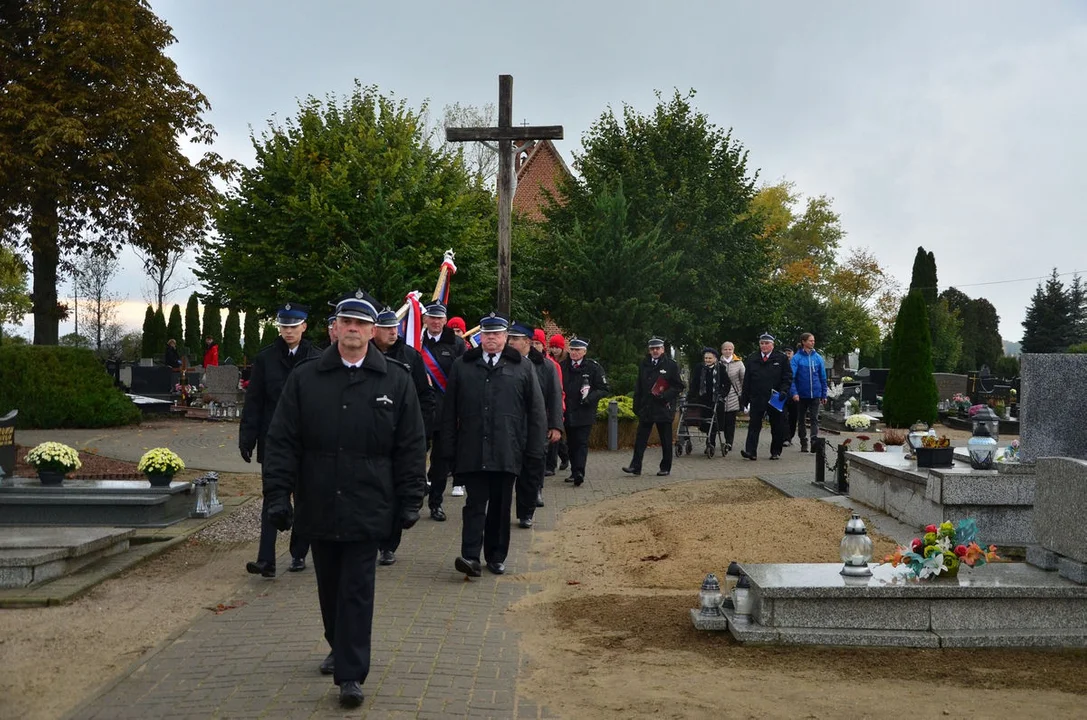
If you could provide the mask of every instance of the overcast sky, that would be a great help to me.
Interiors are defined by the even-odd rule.
[[[681,2],[553,0],[549,4],[489,1],[376,3],[269,0],[151,0],[152,8],[173,27],[177,42],[170,50],[184,76],[210,99],[219,153],[251,165],[250,129],[293,115],[300,97],[350,92],[354,77],[417,105],[427,100],[438,116],[446,103],[483,105],[497,101],[497,75],[514,75],[514,122],[565,125],[566,140],[556,144],[569,162],[583,134],[608,106],[653,110],[655,90],[696,89],[695,105],[750,150],[749,164],[765,183],[789,178],[805,195],[829,194],[847,232],[843,246],[868,246],[904,286],[918,245],[935,252],[941,290],[952,284],[973,297],[985,296],[998,308],[1004,339],[1019,340],[1024,309],[1042,275],[1087,270],[1082,228],[1087,225],[1084,176],[1087,163],[1087,2],[1064,2]],[[138,264],[128,256],[118,290],[136,300],[125,316],[134,327],[143,321]],[[183,305],[188,290],[171,299]]]

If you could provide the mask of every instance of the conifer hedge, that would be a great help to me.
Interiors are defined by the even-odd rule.
[[[902,302],[894,328],[889,371],[884,394],[882,411],[887,427],[906,428],[918,420],[931,424],[937,419],[938,390],[933,375],[932,343],[930,335],[927,308],[922,292],[914,289]]]

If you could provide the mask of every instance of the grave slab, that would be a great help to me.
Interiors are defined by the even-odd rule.
[[[1036,462],[1036,488],[1034,505],[1033,528],[1038,544],[1048,550],[1081,563],[1087,562],[1087,525],[1084,521],[1084,514],[1087,510],[1087,461],[1065,457],[1055,458],[1044,457]]]
[[[1020,453],[1024,462],[1032,462],[1044,457],[1060,457],[1087,460],[1087,424],[1075,420],[1082,415],[1082,398],[1087,396],[1087,354],[1036,354],[1026,353],[1021,356],[1021,401],[1020,405],[1021,439]]]
[[[0,527],[0,588],[20,588],[32,586],[73,572],[100,559],[127,550],[135,530],[129,529],[92,527],[70,528],[26,528]]]

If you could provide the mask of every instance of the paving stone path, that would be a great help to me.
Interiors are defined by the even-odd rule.
[[[787,448],[781,461],[746,462],[736,455],[708,459],[698,454],[675,460],[671,477],[660,478],[647,470],[659,461],[659,449],[649,448],[644,476],[630,477],[619,470],[629,459],[629,452],[591,452],[586,483],[578,489],[561,481],[565,473],[547,479],[544,508],[538,510],[533,531],[514,527],[507,575],[467,581],[452,566],[459,549],[461,498],[446,498],[450,520],[441,524],[425,517],[404,537],[395,566],[378,568],[371,673],[364,686],[365,704],[352,716],[372,718],[548,718],[557,716],[517,691],[517,675],[531,660],[519,650],[518,635],[503,621],[506,608],[536,589],[522,574],[547,567],[549,559],[533,547],[536,530],[552,530],[562,509],[667,484],[696,480],[750,477],[771,472],[794,484],[802,484],[806,471],[814,472],[814,456]],[[344,716],[335,686],[316,669],[326,654],[312,568],[300,573],[285,573],[273,580],[242,575],[235,599],[245,603],[219,615],[208,613],[141,659],[110,686],[69,715],[81,719],[232,717],[303,718]],[[164,424],[134,437],[132,430],[86,431],[48,435],[71,444],[88,435],[101,453],[126,459],[140,454],[146,441],[163,439],[187,449],[189,466],[230,471],[238,461],[236,446],[222,439],[237,427],[189,422]],[[20,443],[38,442],[37,433],[20,433]]]

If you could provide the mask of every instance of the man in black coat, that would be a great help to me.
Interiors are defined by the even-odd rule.
[[[759,339],[760,349],[745,359],[745,375],[740,401],[741,408],[749,406],[749,424],[745,448],[741,450],[741,456],[752,461],[757,460],[758,444],[764,416],[769,420],[771,434],[770,460],[780,459],[786,433],[785,421],[783,416],[784,402],[788,396],[793,377],[791,365],[782,352],[775,350],[775,338],[767,332]]]
[[[542,392],[546,413],[546,446],[558,441],[561,436],[563,424],[562,393],[557,366],[534,346],[533,330],[527,326],[519,323],[512,323],[508,335],[508,345],[528,360],[535,372]],[[537,459],[526,455],[516,482],[516,514],[521,528],[531,528],[534,522],[535,509],[544,505],[542,494],[545,468],[545,458]]]
[[[390,536],[396,523],[406,530],[417,522],[425,489],[425,431],[417,393],[409,371],[401,363],[389,361],[370,346],[376,314],[374,301],[360,290],[336,304],[336,343],[315,360],[302,363],[290,374],[267,434],[263,480],[269,520],[282,531],[293,522],[289,495],[295,492],[295,524],[311,543],[325,638],[332,650],[321,666],[321,673],[332,674],[340,689],[340,704],[357,708],[363,701],[361,686],[369,673],[376,559],[379,543]]]
[[[607,380],[603,368],[595,360],[587,358],[588,340],[574,337],[569,341],[569,357],[561,363],[564,392],[566,399],[565,424],[571,471],[571,476],[565,480],[579,487],[584,481],[588,450],[588,442],[592,427],[596,420],[597,406],[600,400],[608,394]]]
[[[263,464],[266,435],[287,378],[299,362],[318,356],[319,352],[303,336],[307,326],[308,307],[295,303],[287,303],[277,311],[277,322],[280,335],[273,344],[262,350],[253,360],[249,383],[246,392],[239,429],[239,448],[242,459],[249,464],[256,447],[258,463]],[[258,546],[257,560],[246,564],[247,572],[265,577],[276,577],[276,559],[275,548],[277,531],[268,520],[265,506],[262,510],[260,539]],[[288,570],[295,573],[304,569],[309,543],[295,530],[291,535],[289,549],[292,560]]]
[[[661,443],[662,457],[657,476],[669,476],[672,463],[672,432],[675,409],[674,403],[684,388],[677,363],[664,353],[664,341],[655,337],[648,341],[648,353],[639,366],[639,372],[634,395],[634,408],[639,420],[632,461],[629,466],[622,468],[623,472],[635,475],[641,475],[643,457],[652,428],[656,426]]]
[[[511,348],[506,347],[508,319],[494,312],[480,321],[481,345],[465,353],[453,364],[444,405],[440,433],[443,453],[453,469],[456,482],[465,486],[468,495],[462,513],[463,520],[461,553],[455,560],[455,568],[469,577],[481,576],[481,551],[487,567],[493,574],[504,574],[509,545],[510,514],[514,481],[528,459],[542,462],[547,435],[547,420],[543,396],[532,364]]]
[[[168,340],[164,355],[164,364],[171,369],[177,369],[182,366],[182,362],[180,354],[176,346],[176,339],[170,339]]]
[[[400,337],[398,333],[399,323],[395,311],[387,308],[378,315],[372,343],[384,354],[387,360],[398,362],[409,368],[418,397],[426,434],[430,437],[435,402],[434,391],[427,376],[420,354]],[[394,523],[392,535],[379,545],[380,556],[379,564],[385,566],[394,564],[396,560],[396,552],[402,539],[402,526]]]
[[[436,419],[442,417],[444,400],[447,390],[448,377],[455,360],[465,353],[466,345],[451,329],[446,327],[447,309],[441,302],[434,302],[426,306],[423,318],[426,327],[421,336],[423,362],[435,391],[435,404],[434,415]],[[428,503],[431,518],[437,521],[447,520],[442,503],[450,468],[438,448],[441,444],[440,429],[436,420],[430,440],[430,466],[428,472],[430,487]],[[455,483],[452,495],[459,496],[464,494],[463,489]]]

